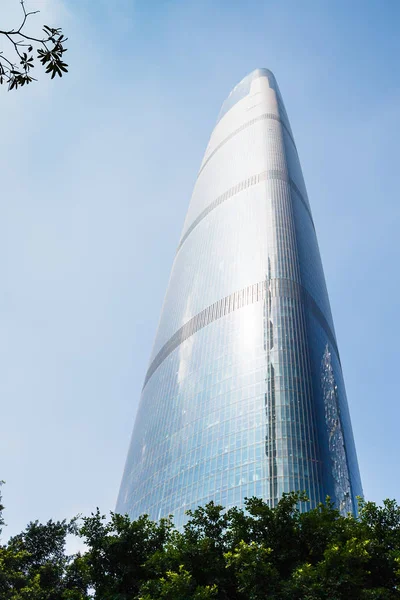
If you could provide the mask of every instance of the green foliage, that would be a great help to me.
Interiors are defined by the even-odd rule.
[[[5,524],[4,522],[3,513],[4,507],[2,503],[2,501],[1,488],[0,490],[0,535],[1,537],[2,529],[3,525]],[[0,488],[4,483],[4,481],[0,480]]]
[[[98,511],[82,520],[79,527],[76,520],[69,522],[30,523],[24,532],[12,538],[0,548],[0,600],[184,600],[394,600],[400,598],[400,508],[396,502],[387,500],[381,506],[360,500],[359,517],[341,516],[330,501],[306,512],[299,512],[306,500],[303,494],[292,493],[283,496],[277,507],[272,509],[259,498],[246,499],[246,510],[235,508],[226,511],[212,502],[188,514],[188,521],[181,532],[174,528],[171,519],[164,519],[156,524],[145,515],[133,522],[126,516],[112,514],[108,520]],[[85,552],[67,556],[65,550],[66,535],[79,535],[86,545]]]
[[[136,597],[143,582],[151,578],[151,571],[147,563],[155,553],[162,551],[169,538],[172,527],[170,520],[161,520],[158,524],[151,521],[146,515],[132,522],[128,517],[112,513],[110,522],[106,522],[104,517],[97,511],[93,516],[84,518],[80,533],[89,549],[84,557],[85,568],[91,584],[96,591],[96,598],[107,599],[130,599]]]
[[[26,12],[24,0],[20,0],[23,13],[23,19],[18,29],[0,30],[0,35],[9,42],[10,53],[7,57],[4,52],[0,52],[0,84],[8,84],[8,90],[17,89],[35,80],[32,74],[32,70],[35,66],[34,62],[35,58],[34,54],[36,50],[36,58],[45,68],[45,72],[51,75],[52,80],[56,75],[60,77],[68,71],[68,66],[63,60],[63,55],[67,50],[64,45],[67,40],[63,34],[61,28],[55,28],[44,25],[43,30],[43,36],[38,38],[27,35],[24,30],[28,17],[40,11]]]
[[[178,572],[172,571],[167,571],[165,575],[157,579],[151,579],[141,587],[141,592],[139,596],[139,600],[195,600],[210,600],[216,597],[217,593],[217,587],[215,584],[210,586],[201,586],[195,584],[193,576],[180,564]]]

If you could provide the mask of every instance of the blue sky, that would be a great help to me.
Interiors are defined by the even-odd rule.
[[[63,26],[68,36],[70,74],[60,81],[47,81],[41,73],[40,83],[12,94],[0,89],[2,123],[0,147],[1,182],[0,211],[0,396],[1,400],[0,477],[6,480],[4,496],[8,534],[16,533],[31,519],[63,518],[101,508],[104,512],[114,508],[139,396],[178,239],[201,158],[221,105],[231,88],[253,68],[268,67],[275,73],[291,120],[313,211],[339,343],[365,495],[373,500],[400,496],[398,457],[400,453],[400,405],[398,384],[400,324],[398,315],[400,206],[398,188],[400,121],[400,38],[398,34],[399,0],[284,0],[152,0],[29,0],[28,7],[43,10],[30,24],[33,32],[43,23]],[[3,0],[0,19],[10,24],[18,10],[17,0]]]

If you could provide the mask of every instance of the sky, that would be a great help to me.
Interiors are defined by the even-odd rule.
[[[1,189],[0,198],[0,478],[6,481],[3,491],[7,536],[17,533],[31,520],[62,519],[99,508],[105,513],[114,509],[136,411],[173,259],[199,165],[223,100],[238,81],[255,68],[266,67],[275,73],[286,105],[299,152],[319,240],[341,356],[365,497],[378,502],[387,497],[400,499],[399,465],[400,448],[399,351],[399,249],[400,207],[398,187],[400,125],[399,0],[166,0],[27,0],[27,8],[42,10],[30,19],[29,30],[36,35],[43,24],[62,26],[68,38],[69,75],[51,82],[36,66],[37,83],[12,93],[0,88],[1,125],[0,148]],[[1,0],[0,25],[15,26],[19,16],[18,0]]]

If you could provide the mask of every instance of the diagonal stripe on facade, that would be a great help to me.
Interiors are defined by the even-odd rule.
[[[294,280],[275,278],[268,281],[262,281],[246,287],[231,294],[212,304],[193,317],[186,323],[164,344],[151,363],[146,374],[143,389],[147,384],[150,378],[162,363],[179,345],[204,327],[236,310],[266,299],[267,289],[272,297],[289,297],[304,303],[309,309],[324,330],[339,360],[339,354],[335,337],[325,317],[315,301],[306,289]]]
[[[292,142],[295,149],[297,150],[294,140],[291,133],[289,129],[284,122],[280,117],[272,113],[265,113],[245,123],[234,131],[218,144],[215,148],[207,158],[202,165],[199,171],[197,178],[198,178],[208,163],[211,159],[218,151],[218,150],[239,133],[249,127],[260,121],[269,119],[274,120],[280,123],[287,133]]]
[[[261,172],[240,182],[219,196],[204,209],[192,223],[185,232],[182,237],[178,246],[176,253],[178,253],[184,243],[190,234],[204,218],[208,216],[211,212],[227,200],[233,197],[252,186],[256,185],[262,181],[269,180],[279,180],[289,183],[291,189],[301,201],[309,216],[315,232],[315,228],[310,209],[299,189],[292,179],[288,178],[287,174],[281,170],[276,169]]]

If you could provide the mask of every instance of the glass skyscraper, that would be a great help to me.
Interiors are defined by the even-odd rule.
[[[306,490],[312,507],[329,495],[343,513],[356,511],[356,496],[362,494],[362,489],[337,344],[312,215],[291,127],[274,75],[268,69],[257,69],[242,80],[225,100],[202,161],[176,253],[156,337],[145,380],[116,510],[135,518],[144,513],[155,519],[172,514],[178,527],[185,521],[185,511],[212,500],[225,506],[242,505],[244,497],[259,496],[274,506],[284,491]]]

